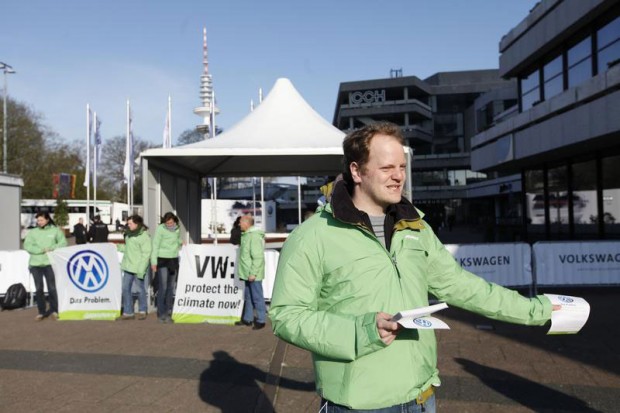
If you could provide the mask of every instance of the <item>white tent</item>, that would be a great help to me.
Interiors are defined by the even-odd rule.
[[[342,168],[342,144],[345,134],[323,119],[303,98],[288,79],[281,78],[277,80],[269,94],[257,108],[229,130],[211,139],[180,147],[150,149],[142,153],[143,175],[144,212],[146,224],[154,229],[164,211],[176,210],[182,226],[189,234],[189,238],[194,242],[200,242],[200,177],[244,176],[317,176],[338,174]]]
[[[146,150],[141,156],[152,161],[162,160],[194,171],[202,176],[216,177],[227,176],[280,176],[291,175],[295,176],[332,175],[340,171],[342,156],[342,141],[345,134],[333,126],[316,113],[297,91],[288,79],[281,78],[277,80],[272,90],[257,108],[233,127],[212,139],[179,147],[165,149],[161,148]]]

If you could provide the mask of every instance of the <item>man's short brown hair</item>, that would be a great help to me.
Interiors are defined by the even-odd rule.
[[[344,154],[343,165],[343,177],[349,183],[353,182],[350,170],[350,166],[352,162],[356,162],[361,170],[368,161],[370,143],[373,137],[380,134],[394,137],[401,145],[405,146],[405,141],[400,127],[394,123],[388,122],[378,122],[363,127],[348,134],[343,141],[343,150]]]

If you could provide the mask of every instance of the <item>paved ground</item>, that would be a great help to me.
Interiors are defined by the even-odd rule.
[[[249,328],[211,325],[161,325],[151,316],[146,321],[100,322],[92,321],[34,321],[35,309],[0,312],[0,412],[231,412],[318,412],[319,401],[313,390],[313,376],[309,354],[275,339],[268,327],[257,332]],[[438,393],[439,412],[620,412],[620,319],[618,308],[620,289],[600,289],[561,290],[567,294],[584,296],[593,305],[590,321],[578,336],[546,336],[546,328],[516,326],[487,320],[456,309],[443,310],[440,317],[450,324],[452,330],[439,332],[439,363],[443,384]]]

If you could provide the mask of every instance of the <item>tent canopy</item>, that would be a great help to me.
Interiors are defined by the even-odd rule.
[[[323,119],[303,98],[288,79],[280,78],[262,103],[252,112],[230,129],[211,139],[178,147],[149,149],[140,155],[151,163],[165,169],[180,169],[206,176],[216,177],[229,176],[296,176],[335,175],[342,169],[342,144],[345,134]]]

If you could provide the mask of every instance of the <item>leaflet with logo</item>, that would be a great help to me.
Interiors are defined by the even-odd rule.
[[[402,311],[393,316],[392,320],[397,322],[405,328],[412,329],[449,329],[450,327],[444,322],[434,317],[429,316],[433,313],[448,307],[447,303],[441,303],[433,305],[410,310]]]
[[[561,310],[552,311],[551,320],[551,327],[547,334],[576,334],[584,326],[588,319],[590,310],[590,305],[586,300],[580,297],[575,297],[563,295],[549,294],[543,294],[547,296],[553,305],[561,305]]]

